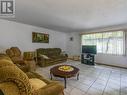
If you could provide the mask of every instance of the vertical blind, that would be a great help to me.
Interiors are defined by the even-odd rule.
[[[108,32],[98,33],[88,34],[82,35],[82,45],[96,45],[97,47],[97,53],[111,54],[118,55],[124,55],[125,53],[125,32],[123,31],[114,31],[116,32],[112,31],[114,32]]]

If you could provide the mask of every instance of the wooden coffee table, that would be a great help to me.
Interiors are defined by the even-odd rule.
[[[51,79],[52,81],[52,75],[56,77],[64,78],[64,79],[65,89],[66,87],[66,83],[67,83],[66,79],[69,78],[77,76],[77,80],[79,80],[79,69],[73,66],[69,65],[60,65],[56,66],[50,69],[50,73]],[[73,71],[63,71],[59,69],[61,66],[69,66],[74,69],[71,70]]]

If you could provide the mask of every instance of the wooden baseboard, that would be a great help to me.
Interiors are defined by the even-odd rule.
[[[101,63],[95,63],[99,65],[104,65],[114,67],[127,69],[127,67],[124,67],[113,65]]]
[[[74,59],[68,58],[68,60],[78,61],[82,61],[79,59]]]

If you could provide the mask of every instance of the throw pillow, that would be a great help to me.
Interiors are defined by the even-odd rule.
[[[45,82],[39,79],[35,78],[31,78],[30,80],[29,78],[29,81],[33,89],[33,90],[37,90],[47,85]]]
[[[45,59],[51,59],[47,56],[42,54],[39,55]]]

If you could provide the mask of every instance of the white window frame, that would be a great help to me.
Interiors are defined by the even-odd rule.
[[[81,39],[81,46],[83,42],[82,41],[83,37],[82,39],[83,35],[87,35],[92,34],[102,33],[115,32],[122,31],[124,33],[123,36],[123,54],[113,54],[107,53],[103,53],[103,50],[102,53],[98,53],[97,51],[97,54],[101,54],[112,55],[125,56],[127,51],[126,50],[126,31],[121,30],[118,30],[114,31],[110,31],[102,32],[90,33],[82,34]],[[102,38],[103,40],[103,37]]]

